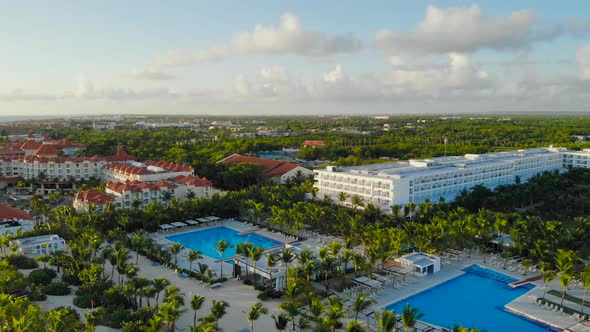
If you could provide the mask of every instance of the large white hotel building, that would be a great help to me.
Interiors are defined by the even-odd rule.
[[[455,199],[460,192],[478,185],[493,188],[500,185],[513,184],[518,176],[524,182],[533,176],[545,171],[563,171],[569,167],[590,167],[590,149],[579,151],[570,151],[564,148],[538,148],[481,154],[469,154],[462,156],[442,157],[349,167],[328,166],[325,170],[315,170],[315,186],[320,197],[327,195],[338,202],[338,195],[343,191],[349,198],[356,194],[366,202],[372,202],[388,212],[393,204],[419,203],[428,199],[437,202],[441,197],[448,201]]]

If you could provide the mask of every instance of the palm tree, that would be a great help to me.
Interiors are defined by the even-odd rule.
[[[420,311],[416,308],[411,308],[410,304],[408,303],[405,307],[403,312],[401,316],[401,320],[404,328],[406,332],[413,331],[416,324],[418,320],[422,318],[425,314],[418,312]]]
[[[174,243],[170,248],[171,253],[174,255],[174,265],[177,266],[177,258],[178,254],[185,248],[180,244],[178,243]]]
[[[246,257],[253,246],[253,243],[247,242],[241,242],[237,244],[235,249],[236,255]],[[246,279],[248,279],[249,272],[248,271],[248,263],[246,259],[244,259],[244,263],[246,266]]]
[[[292,324],[292,330],[295,331],[295,326],[296,322],[295,318],[301,314],[300,310],[301,306],[301,304],[293,300],[292,302],[282,302],[279,306],[280,309],[284,310],[289,317]]]
[[[286,330],[289,320],[288,316],[284,313],[280,313],[280,314],[271,316],[275,323],[275,327],[278,331],[282,331]]]
[[[354,319],[357,322],[358,318],[359,313],[367,309],[371,306],[376,303],[376,301],[372,299],[368,298],[366,294],[362,294],[357,297],[352,305],[352,309],[355,314]]]
[[[414,202],[408,202],[404,207],[404,212],[406,216],[409,216],[410,220],[411,221],[412,221],[416,208],[416,203]]]
[[[180,309],[181,304],[175,299],[163,305],[158,309],[161,314],[163,319],[166,323],[167,327],[167,331],[175,331],[175,323],[178,318],[185,312],[185,309]]]
[[[559,273],[558,279],[562,287],[562,298],[560,306],[563,306],[563,304],[567,288],[573,279],[574,267],[575,262],[577,259],[575,252],[571,250],[567,251],[559,249],[555,258],[555,265],[560,274]]]
[[[254,322],[259,319],[262,315],[264,315],[268,314],[268,309],[260,302],[257,303],[253,305],[252,305],[249,312],[243,312],[245,315],[250,324],[250,332],[254,332]]]
[[[328,326],[331,330],[333,332],[335,331],[337,327],[341,325],[340,319],[344,317],[345,313],[343,306],[342,299],[339,297],[331,296],[329,300],[331,307],[327,314],[326,321]]]
[[[192,263],[197,260],[199,260],[203,258],[203,255],[198,251],[192,250],[191,249],[187,255],[187,259],[189,262],[189,270],[192,271]]]
[[[193,325],[194,328],[196,328],[197,316],[197,312],[201,307],[205,300],[205,297],[204,297],[200,295],[194,295],[192,298],[190,303],[191,305],[192,310],[194,310]]]
[[[375,315],[377,323],[377,328],[374,332],[392,332],[397,330],[397,318],[394,312],[389,310],[385,310],[380,313],[375,311]]]
[[[340,192],[337,196],[338,199],[341,204],[342,204],[348,199],[349,195],[348,193],[344,192]]]
[[[139,251],[140,251],[144,243],[144,238],[140,235],[135,235],[132,240],[133,248],[135,250],[136,254],[136,266],[138,263],[139,255]]]
[[[543,299],[545,299],[546,294],[548,286],[548,285],[555,277],[555,272],[552,270],[548,270],[543,272],[544,291],[543,295]]]
[[[226,249],[230,247],[230,243],[227,242],[223,240],[219,240],[216,246],[212,247],[219,253],[220,259],[220,278],[223,278],[223,253],[224,253]]]
[[[354,209],[358,209],[359,207],[363,207],[364,202],[362,197],[358,195],[354,194],[356,195],[351,196],[350,200],[352,205]]]
[[[587,291],[590,286],[590,265],[586,263],[584,271],[580,273],[580,281],[581,281],[584,288],[584,292],[582,304],[582,308],[581,312],[583,316],[584,313],[585,305],[587,295]]]
[[[213,298],[212,303],[211,313],[214,319],[215,323],[215,327],[218,328],[218,322],[226,313],[226,309],[230,306],[228,302],[222,301],[218,301],[214,299]]]
[[[269,270],[269,280],[271,281],[273,280],[272,275],[272,271],[273,267],[275,267],[279,259],[279,257],[277,253],[272,253],[268,252],[265,254],[267,262],[267,266]]]
[[[263,248],[259,246],[255,246],[250,250],[248,254],[253,263],[254,269],[254,284],[256,287],[257,283],[257,261],[262,257],[264,250]]]
[[[349,322],[345,330],[345,332],[363,332],[365,331],[363,327],[355,320]]]
[[[283,248],[281,251],[280,255],[281,259],[285,264],[285,265],[288,270],[288,264],[292,262],[295,258],[296,256],[292,251],[291,249],[287,248]]]
[[[319,251],[319,256],[321,269],[324,275],[324,284],[325,288],[326,296],[328,296],[329,287],[328,278],[329,274],[334,268],[335,264],[335,260],[333,256],[331,255],[326,247],[321,247]]]
[[[155,288],[156,292],[156,307],[158,307],[160,293],[170,285],[170,283],[167,279],[160,277],[153,279],[153,287]]]
[[[309,313],[316,325],[316,330],[320,328],[319,327],[322,321],[321,317],[324,313],[326,306],[325,304],[321,302],[321,298],[317,297],[313,299],[309,305]]]
[[[469,328],[455,324],[453,327],[452,332],[478,332],[479,330],[479,329],[474,327],[470,328]]]

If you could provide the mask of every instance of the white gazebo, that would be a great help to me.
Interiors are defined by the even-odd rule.
[[[440,271],[441,263],[440,257],[420,252],[413,253],[407,254],[395,260],[401,263],[403,267],[411,269],[416,275],[420,276],[424,276]]]

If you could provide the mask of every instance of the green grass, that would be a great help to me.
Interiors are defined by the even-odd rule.
[[[570,295],[566,293],[564,299],[571,302],[581,305],[582,305],[583,301],[583,300],[577,297]],[[559,297],[560,298],[562,297],[562,293],[560,291],[554,290],[550,290],[546,293]],[[584,307],[586,307],[590,308],[590,306],[587,299],[585,303],[584,302]]]

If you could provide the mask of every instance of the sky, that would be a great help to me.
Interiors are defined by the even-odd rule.
[[[546,0],[437,1],[406,0],[360,1],[275,1],[261,0],[239,1],[153,1],[149,0],[103,1],[0,1],[0,116],[147,113],[151,114],[272,115],[476,113],[485,112],[586,112],[590,98],[590,4],[587,0],[560,2]]]

